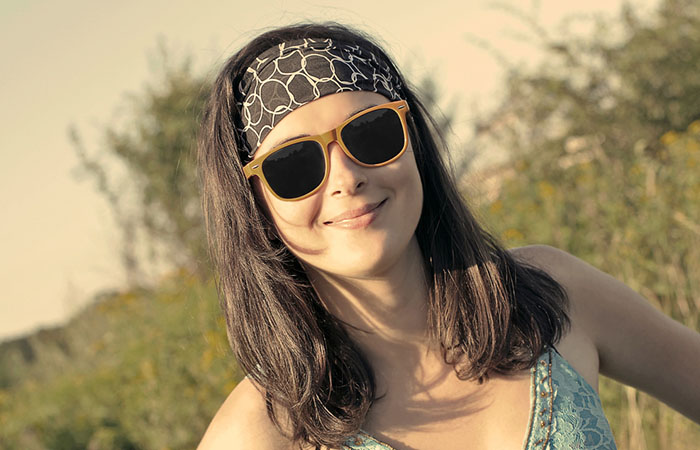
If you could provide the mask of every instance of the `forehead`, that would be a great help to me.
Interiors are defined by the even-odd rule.
[[[353,115],[373,106],[389,102],[385,96],[374,92],[362,91],[348,91],[325,96],[308,103],[296,109],[283,118],[267,135],[254,155],[254,159],[263,155],[275,147],[286,141],[300,137],[321,134],[338,126]]]

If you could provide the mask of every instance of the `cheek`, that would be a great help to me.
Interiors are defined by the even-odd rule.
[[[299,230],[306,230],[314,226],[317,216],[319,207],[318,200],[313,196],[303,200],[290,202],[279,200],[265,188],[261,186],[259,189],[260,196],[258,198],[262,199],[261,203],[267,211],[269,217],[280,231],[284,233],[292,233]]]
[[[413,199],[415,203],[422,204],[423,190],[422,183],[415,159],[415,156],[410,147],[401,158],[393,176],[395,177],[393,184],[398,187],[405,195]]]
[[[424,197],[422,181],[412,152],[404,155],[407,159],[401,166],[400,170],[396,171],[394,186],[397,186],[398,206],[402,210],[403,218],[403,227],[410,228],[412,234],[414,232],[422,212]]]
[[[320,198],[316,195],[300,201],[288,202],[277,199],[259,180],[254,180],[254,190],[257,200],[271,222],[275,226],[278,235],[289,250],[302,261],[310,256],[322,253],[326,247],[324,240],[316,228],[318,213],[320,205]]]
[[[304,261],[311,257],[324,253],[328,249],[323,233],[319,232],[317,225],[318,205],[319,201],[312,196],[306,199],[294,202],[288,202],[282,201],[269,194],[266,199],[272,220],[283,243],[299,260]]]

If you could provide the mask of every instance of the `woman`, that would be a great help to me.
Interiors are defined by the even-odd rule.
[[[309,448],[406,449],[615,448],[597,393],[599,372],[645,390],[700,423],[700,390],[696,382],[700,367],[700,335],[661,315],[634,291],[567,253],[543,245],[506,250],[478,225],[460,197],[442,159],[442,143],[426,111],[386,54],[366,37],[337,25],[304,25],[274,30],[259,36],[230,59],[215,82],[200,133],[199,158],[210,247],[220,276],[219,288],[230,341],[247,376],[231,393],[208,428],[199,448],[274,449]]]

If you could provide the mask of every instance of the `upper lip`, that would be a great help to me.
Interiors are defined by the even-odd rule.
[[[364,205],[364,206],[354,209],[348,210],[324,222],[325,224],[336,223],[344,220],[353,219],[361,216],[368,213],[378,207],[384,200],[378,202]]]

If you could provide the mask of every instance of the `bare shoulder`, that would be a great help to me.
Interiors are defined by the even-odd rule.
[[[665,315],[641,295],[619,280],[568,253],[549,246],[537,245],[511,250],[511,254],[545,270],[565,288],[571,301],[572,314],[581,333],[592,341],[599,356],[600,373],[649,393],[700,424],[700,386],[697,382],[697,374],[700,370],[700,334]]]
[[[565,251],[548,245],[531,245],[508,250],[512,255],[518,259],[541,269],[546,272],[566,289],[574,314],[583,313],[587,306],[596,301],[584,288],[592,282],[600,282],[607,276],[609,281],[613,279],[586,262]]]
[[[226,399],[214,417],[197,449],[200,450],[218,450],[222,449],[233,450],[292,450],[291,442],[283,436],[268,417],[264,396],[248,378],[244,378],[236,387]]]
[[[572,322],[572,328],[589,334],[585,322],[587,318],[586,310],[590,303],[589,297],[580,291],[579,286],[586,284],[586,278],[590,278],[590,274],[586,274],[586,271],[581,269],[587,264],[583,261],[564,251],[547,245],[531,245],[508,250],[516,259],[543,270],[564,288],[569,298],[569,315]]]
[[[518,259],[544,270],[564,288],[568,296],[569,302],[569,314],[572,324],[572,333],[576,334],[579,339],[585,339],[591,342],[602,360],[605,356],[607,335],[606,330],[602,328],[600,313],[604,311],[620,300],[620,291],[629,289],[619,281],[566,251],[547,245],[531,245],[510,250],[511,254]],[[632,295],[627,291],[627,298]]]
[[[598,350],[592,332],[590,322],[594,320],[590,313],[591,302],[587,294],[580,291],[577,287],[579,283],[578,277],[582,272],[577,266],[585,263],[567,252],[547,245],[532,245],[508,250],[515,258],[543,270],[562,286],[567,293],[569,304],[567,310],[571,325],[569,329],[556,344],[557,349],[564,357],[584,378],[597,392],[600,367]]]
[[[564,282],[568,281],[570,277],[570,267],[574,262],[575,257],[564,251],[548,245],[541,245],[531,245],[509,249],[509,252],[515,257],[533,265],[547,272],[559,282]]]

